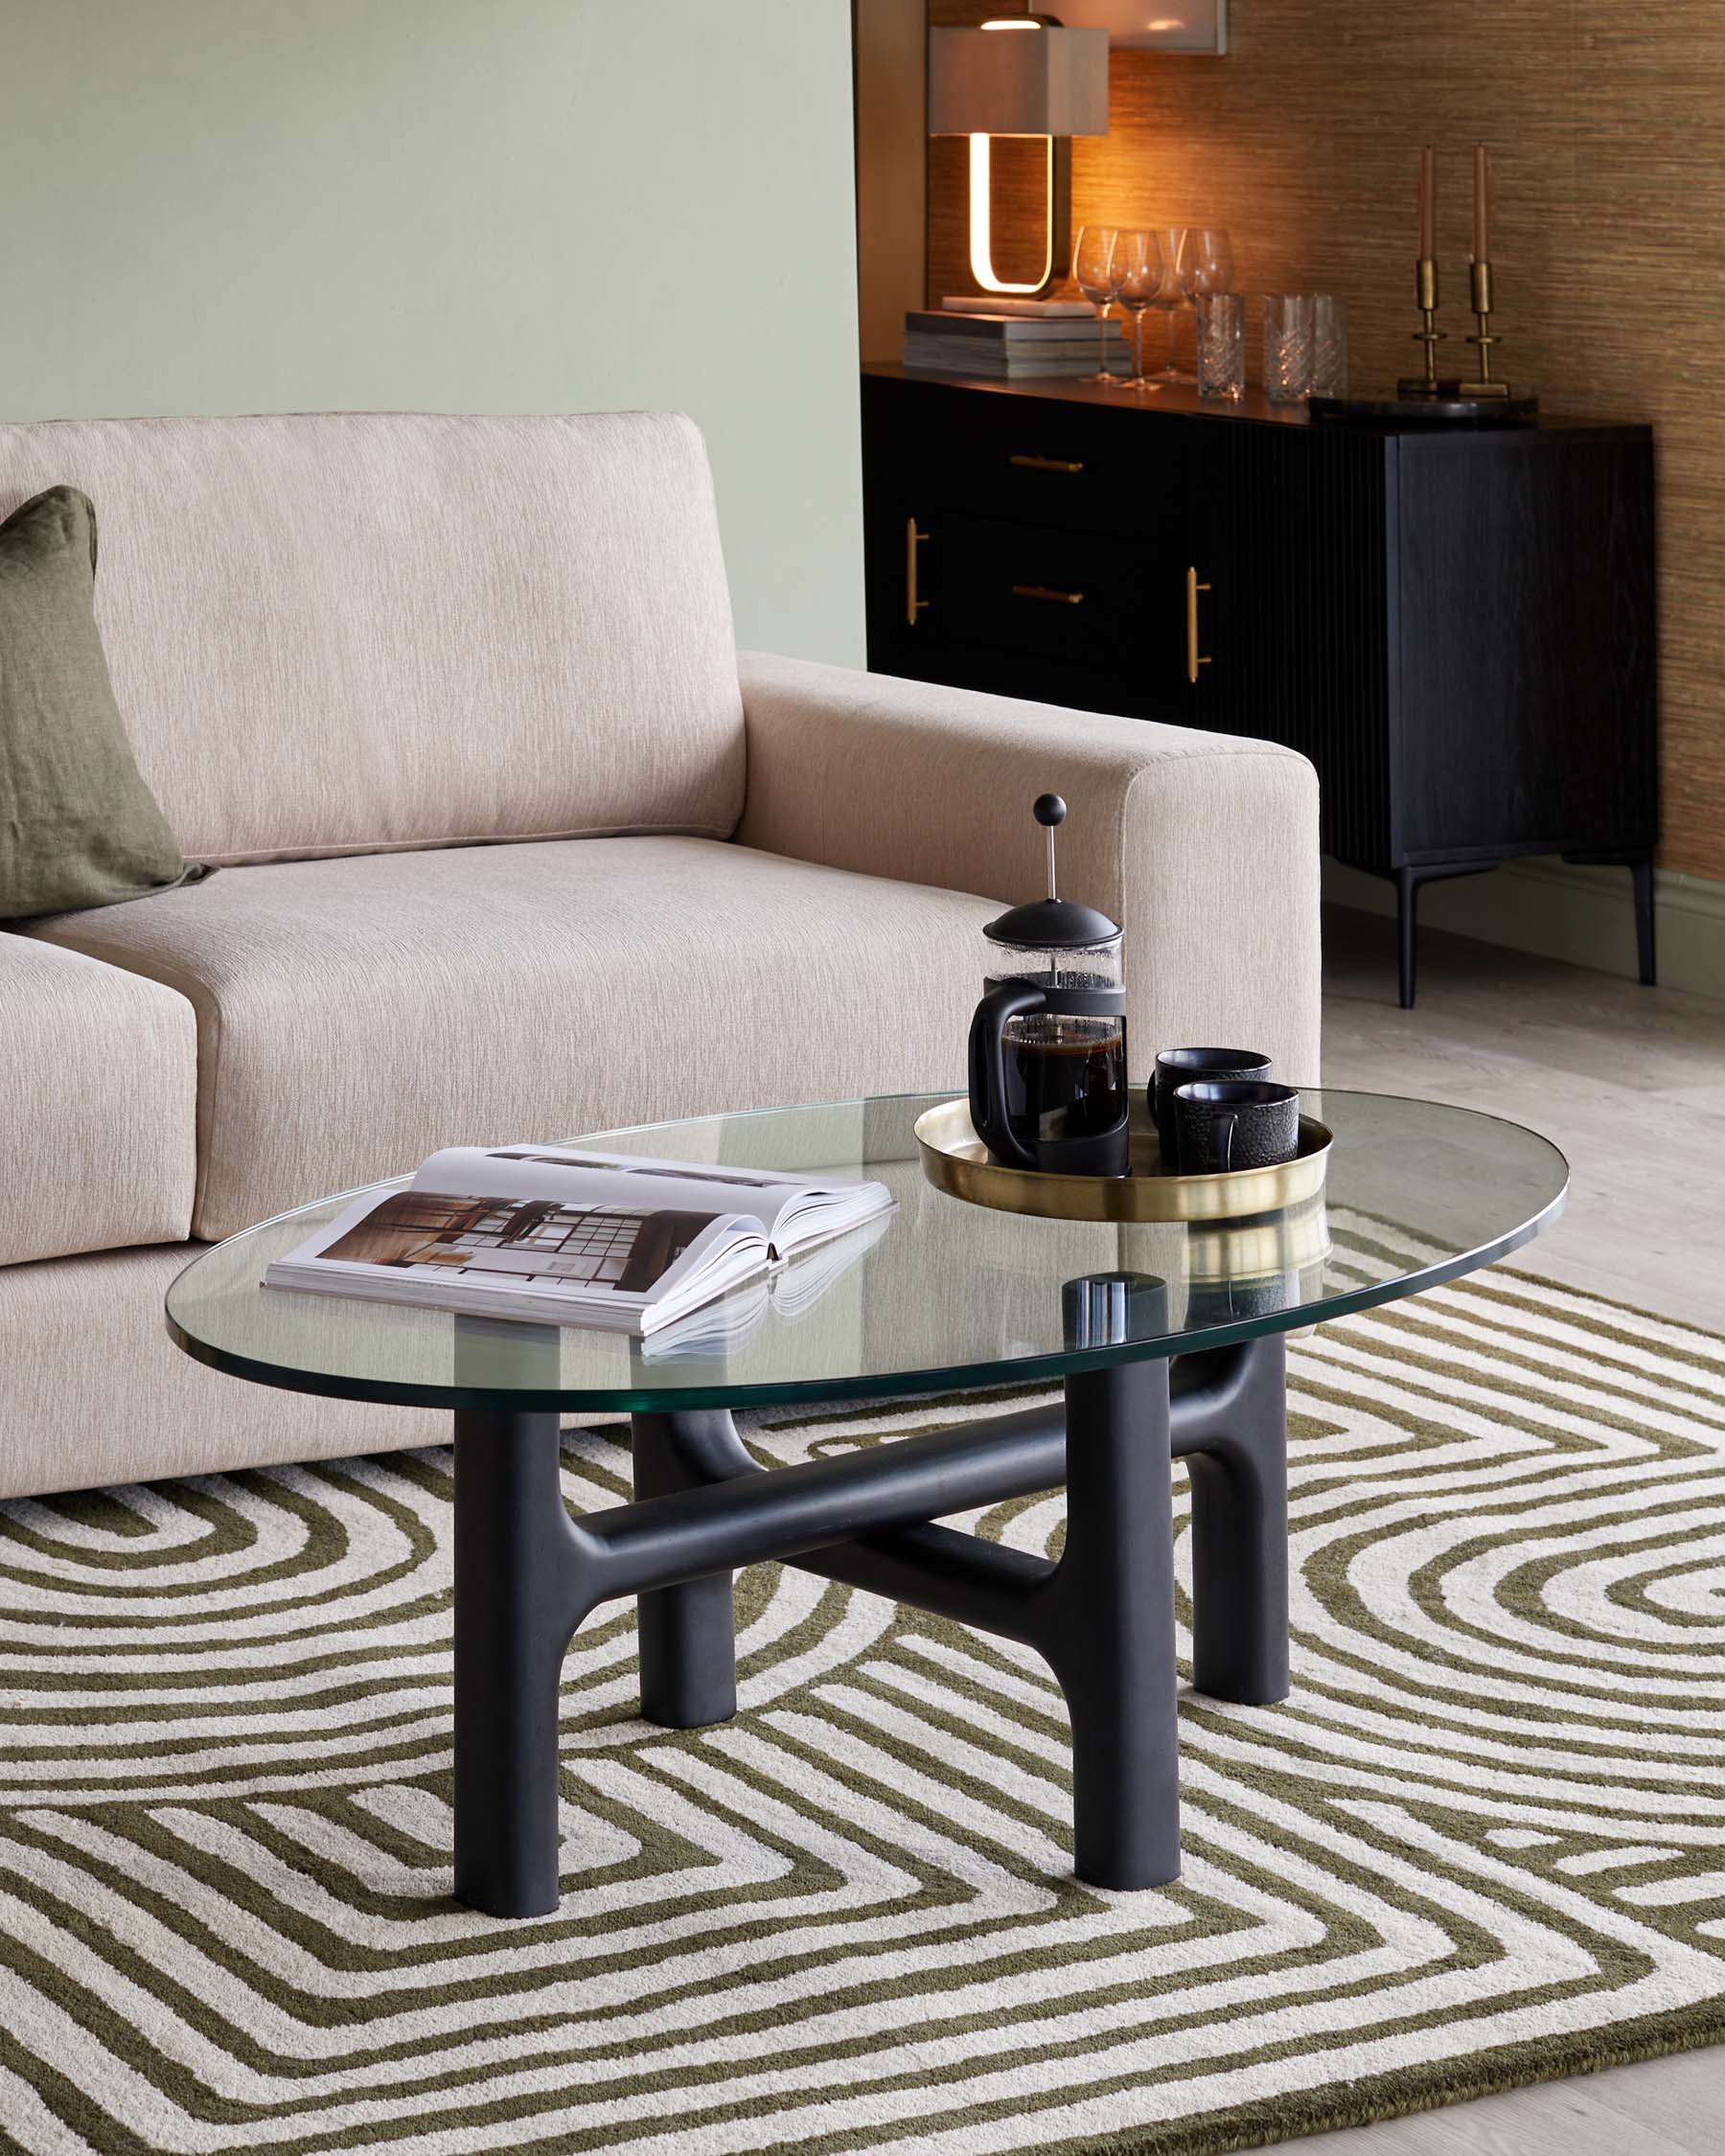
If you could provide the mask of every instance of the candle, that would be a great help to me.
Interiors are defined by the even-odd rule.
[[[1435,150],[1428,145],[1421,152],[1418,194],[1418,251],[1420,259],[1427,260],[1436,258]]]
[[[1473,260],[1484,263],[1489,260],[1489,241],[1488,214],[1490,178],[1488,150],[1483,143],[1475,146],[1474,159],[1473,231]]]

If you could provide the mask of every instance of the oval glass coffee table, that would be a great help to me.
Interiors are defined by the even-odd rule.
[[[1568,1168],[1554,1146],[1525,1128],[1475,1112],[1389,1096],[1314,1089],[1303,1102],[1335,1135],[1322,1199],[1286,1212],[1218,1225],[1067,1222],[987,1210],[935,1189],[923,1172],[912,1126],[941,1096],[905,1096],[637,1127],[578,1141],[612,1153],[881,1179],[898,1202],[887,1222],[752,1311],[724,1354],[664,1351],[623,1337],[263,1289],[263,1271],[352,1200],[352,1192],[277,1218],[206,1251],[178,1275],[167,1297],[170,1334],[196,1360],[242,1378],[312,1394],[451,1410],[455,1443],[454,1622],[455,1892],[473,1907],[510,1917],[547,1914],[559,1901],[558,1741],[561,1664],[573,1631],[604,1602],[637,1597],[642,1713],[662,1727],[704,1727],[735,1712],[730,1576],[737,1568],[776,1558],[1029,1644],[1046,1658],[1066,1697],[1072,1730],[1075,1869],[1088,1882],[1121,1890],[1164,1883],[1180,1869],[1170,1458],[1190,1463],[1194,1685],[1226,1701],[1268,1705],[1289,1688],[1284,1335],[1480,1270],[1542,1232],[1562,1211]],[[776,1471],[763,1471],[736,1435],[730,1411],[744,1405],[995,1388],[1060,1380],[1062,1401]],[[632,1416],[634,1502],[576,1519],[561,1497],[559,1418],[617,1411]],[[943,1516],[1065,1484],[1069,1502],[1064,1553],[1054,1562],[935,1525]]]

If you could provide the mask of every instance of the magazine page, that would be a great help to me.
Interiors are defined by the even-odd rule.
[[[266,1273],[267,1284],[477,1311],[518,1305],[555,1316],[558,1305],[587,1322],[651,1329],[656,1307],[669,1300],[673,1309],[716,1295],[766,1265],[765,1241],[757,1222],[743,1216],[650,1204],[629,1207],[561,1204],[556,1199],[471,1195],[416,1186],[360,1200]]]
[[[518,1144],[489,1148],[448,1148],[428,1158],[414,1179],[416,1188],[468,1191],[477,1195],[540,1199],[567,1195],[571,1203],[633,1209],[652,1207],[746,1215],[757,1220],[778,1259],[891,1206],[890,1194],[880,1183],[816,1180],[802,1175],[743,1167],[697,1165],[643,1157],[612,1156],[586,1149]]]
[[[828,1291],[832,1285],[884,1237],[891,1224],[888,1216],[877,1215],[835,1238],[824,1240],[794,1259],[774,1274],[770,1291],[772,1309],[781,1317],[793,1320],[810,1310]]]
[[[712,1302],[679,1316],[643,1340],[642,1355],[649,1362],[731,1358],[740,1354],[770,1316],[792,1323],[807,1316],[834,1286],[882,1239],[891,1223],[886,1217],[878,1216],[797,1257],[770,1277],[757,1276]]]
[[[702,1166],[523,1144],[446,1149],[428,1158],[407,1187],[364,1194],[264,1273],[266,1286],[458,1310],[625,1328],[645,1335],[794,1257],[891,1211],[892,1196],[879,1182],[825,1181],[769,1171]]]

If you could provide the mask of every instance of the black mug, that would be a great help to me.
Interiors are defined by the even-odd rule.
[[[1182,1086],[1202,1081],[1268,1081],[1272,1073],[1272,1059],[1259,1051],[1222,1047],[1185,1047],[1162,1051],[1157,1059],[1149,1089],[1149,1105],[1164,1164],[1172,1170],[1178,1165],[1179,1153],[1173,1104],[1175,1091]]]
[[[1181,1173],[1190,1175],[1228,1173],[1280,1164],[1295,1158],[1299,1147],[1300,1093],[1294,1087],[1260,1081],[1200,1081],[1180,1087],[1173,1095]]]

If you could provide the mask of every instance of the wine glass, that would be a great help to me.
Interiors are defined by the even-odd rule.
[[[1132,385],[1142,392],[1161,386],[1149,380],[1145,373],[1142,331],[1144,310],[1153,304],[1164,282],[1164,266],[1162,246],[1154,230],[1129,229],[1116,233],[1113,263],[1119,303],[1133,319],[1136,365]]]
[[[1230,234],[1223,228],[1198,228],[1188,235],[1191,258],[1191,292],[1193,297],[1232,291],[1234,270]]]
[[[1190,248],[1193,236],[1186,228],[1162,228],[1158,234],[1162,260],[1162,275],[1159,290],[1149,303],[1166,314],[1168,326],[1167,364],[1151,378],[1158,381],[1176,381],[1182,379],[1177,367],[1175,314],[1189,303],[1191,288]]]
[[[1109,307],[1119,294],[1114,262],[1117,234],[1116,228],[1092,223],[1081,227],[1074,245],[1072,274],[1081,293],[1095,308],[1098,327],[1099,372],[1094,379],[1111,383],[1115,378],[1107,367],[1106,323]]]

